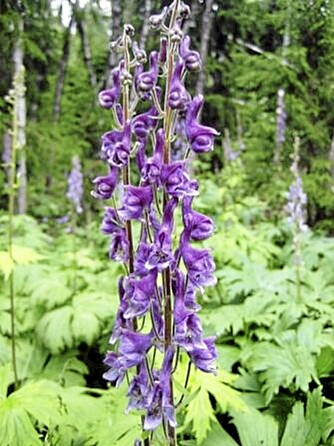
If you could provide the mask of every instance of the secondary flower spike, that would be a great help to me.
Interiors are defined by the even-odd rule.
[[[160,34],[160,47],[146,56],[144,48],[138,48],[131,25],[126,25],[122,36],[116,40],[118,49],[123,51],[123,57],[117,69],[112,72],[114,83],[112,89],[99,93],[102,107],[109,109],[117,125],[115,129],[107,129],[102,138],[101,158],[109,167],[109,175],[96,177],[94,196],[99,199],[112,200],[105,207],[101,230],[110,238],[109,255],[111,259],[122,263],[123,275],[119,281],[119,303],[110,340],[112,351],[108,352],[105,359],[106,371],[103,377],[114,385],[128,385],[127,395],[129,400],[127,411],[134,409],[141,411],[143,429],[151,432],[136,437],[135,446],[153,446],[155,431],[161,425],[160,431],[165,433],[167,446],[176,446],[176,411],[178,394],[174,389],[174,373],[178,368],[180,359],[206,373],[215,373],[217,356],[213,338],[204,338],[197,295],[216,283],[214,274],[215,264],[209,250],[195,245],[210,237],[215,229],[212,219],[196,210],[196,197],[200,192],[200,184],[192,174],[190,151],[199,154],[213,150],[214,140],[219,134],[215,129],[201,124],[199,119],[203,96],[191,97],[186,85],[188,72],[201,70],[201,60],[198,52],[190,48],[191,38],[183,34],[182,25],[190,13],[190,8],[180,0],[176,0],[149,18],[150,27]]]

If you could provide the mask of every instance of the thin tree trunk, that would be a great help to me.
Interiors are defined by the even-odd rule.
[[[122,9],[121,0],[111,0],[111,16],[110,29],[111,41],[115,40],[121,35],[122,13]],[[112,85],[112,79],[110,76],[111,70],[117,66],[118,60],[118,56],[116,52],[110,51],[108,59],[108,64],[105,79],[105,84],[106,88],[110,88]]]
[[[97,84],[96,75],[93,65],[92,60],[92,55],[91,48],[85,22],[84,15],[84,11],[82,10],[80,11],[76,6],[74,13],[78,31],[80,36],[81,42],[84,61],[89,76],[91,87],[95,90]]]
[[[329,153],[330,171],[333,182],[332,189],[333,193],[334,191],[334,132],[333,134],[330,147]]]
[[[145,47],[149,33],[149,18],[151,14],[152,7],[152,3],[151,0],[145,0],[143,18],[143,23],[141,31],[140,41],[139,44],[140,48],[145,49]]]
[[[57,77],[55,93],[53,109],[53,121],[56,122],[59,120],[61,109],[61,99],[63,91],[66,73],[68,63],[70,47],[70,40],[71,30],[74,20],[73,13],[69,25],[65,31],[63,43],[63,49],[61,58],[59,64],[58,77]]]
[[[19,95],[17,111],[18,135],[19,154],[18,165],[19,184],[18,195],[18,213],[21,214],[26,213],[27,207],[27,179],[26,156],[25,152],[26,136],[25,130],[26,126],[26,107],[25,92],[23,88],[22,88]],[[23,58],[24,56],[22,42],[22,35],[24,27],[23,19],[20,19],[18,26],[18,37],[15,43],[13,52],[14,76],[18,73],[23,65]]]
[[[201,30],[201,39],[200,54],[204,68],[207,57],[210,37],[212,25],[213,15],[212,10],[213,0],[206,0],[205,10],[203,14]],[[199,74],[196,86],[196,94],[203,94],[205,85],[205,74],[206,76],[205,70],[201,70]]]

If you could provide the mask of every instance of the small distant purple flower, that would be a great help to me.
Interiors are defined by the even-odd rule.
[[[207,152],[213,150],[214,142],[214,138],[220,134],[215,129],[202,125],[197,121],[197,117],[203,104],[203,96],[198,94],[192,101],[188,107],[187,111],[186,120],[186,133],[191,149],[196,153],[200,153]]]
[[[181,77],[184,69],[184,64],[180,58],[177,63],[172,77],[170,91],[168,101],[169,106],[173,109],[183,110],[186,106],[189,101],[190,96],[186,89],[181,81]]]
[[[105,200],[111,198],[112,195],[117,184],[118,174],[119,169],[112,167],[109,174],[105,176],[101,176],[94,179],[93,182],[97,190],[90,192],[96,198]]]
[[[139,186],[125,185],[124,188],[124,193],[122,205],[118,212],[122,219],[126,220],[137,219],[141,219],[143,215],[144,210],[149,207],[153,199],[153,192],[151,186]]]
[[[84,211],[81,204],[83,195],[83,175],[81,171],[81,166],[79,157],[75,156],[72,160],[72,169],[68,178],[68,185],[67,198],[73,203],[76,213],[80,214]]]
[[[110,165],[118,168],[123,167],[127,165],[130,153],[131,147],[131,128],[130,124],[127,124],[124,130],[119,131],[115,130],[110,132],[105,133],[102,137],[102,158],[107,160]]]

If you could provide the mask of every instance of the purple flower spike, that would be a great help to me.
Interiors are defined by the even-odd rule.
[[[154,298],[157,276],[157,271],[153,270],[146,276],[140,279],[132,278],[131,277],[126,281],[125,288],[126,297],[128,302],[128,308],[123,316],[127,319],[144,315],[148,311],[150,304],[151,299]]]
[[[181,239],[181,254],[186,267],[188,271],[188,276],[191,282],[196,286],[200,288],[204,286],[212,286],[216,284],[216,279],[212,274],[215,269],[215,264],[210,253],[208,249],[196,249],[190,246],[188,242],[184,236]]]
[[[210,127],[204,126],[197,122],[197,117],[201,108],[203,104],[203,96],[198,94],[193,100],[188,107],[186,118],[186,134],[187,138],[192,150],[196,153],[200,153],[207,152],[213,149],[214,141],[214,137],[220,134],[214,129]]]
[[[215,337],[211,337],[203,340],[202,345],[194,348],[189,354],[193,362],[197,368],[204,372],[209,373],[216,373],[216,369],[215,362],[218,356],[217,353],[214,342],[215,342]]]
[[[145,72],[142,71],[142,67],[136,70],[135,79],[135,84],[136,90],[139,96],[143,99],[150,99],[150,93],[156,85],[158,76],[158,69],[159,71],[158,62],[158,51],[153,51],[150,55],[150,67],[149,71]]]
[[[153,199],[153,194],[151,186],[139,186],[139,187],[128,185],[124,187],[123,207],[118,211],[122,219],[126,220],[141,219],[144,209],[149,207]]]
[[[185,66],[188,71],[198,71],[201,69],[202,65],[201,59],[199,53],[195,51],[189,49],[190,45],[190,38],[187,34],[182,40],[180,47],[180,54],[185,63]]]
[[[118,173],[119,168],[111,167],[109,175],[105,176],[101,176],[94,179],[93,182],[95,184],[96,190],[91,192],[92,196],[96,198],[105,200],[111,198],[117,183]]]
[[[129,245],[125,229],[120,229],[119,231],[115,232],[112,236],[110,245],[109,250],[109,257],[113,260],[121,262],[126,262],[129,258]]]
[[[185,197],[183,201],[183,221],[186,231],[188,231],[191,239],[196,241],[203,240],[209,238],[213,234],[214,228],[214,224],[212,220],[208,217],[200,213],[196,212],[191,209],[192,197]]]
[[[181,161],[177,161],[167,165],[163,165],[162,170],[161,178],[162,184],[164,184],[169,195],[173,197],[177,197],[182,198],[185,196],[194,196],[198,195],[198,184],[196,180],[191,180],[185,169],[185,162]]]
[[[98,97],[101,107],[108,109],[112,108],[115,104],[119,100],[121,92],[121,82],[120,80],[121,72],[124,68],[124,61],[122,61],[118,67],[112,70],[111,74],[113,81],[113,87],[110,89],[104,90],[99,93]]]
[[[130,153],[131,147],[131,128],[130,124],[127,124],[124,130],[120,131],[115,130],[110,132],[105,133],[102,137],[102,158],[107,159],[108,163],[112,166],[119,167],[123,167],[127,165]]]
[[[184,64],[180,58],[176,65],[171,81],[170,91],[168,99],[168,105],[173,109],[183,110],[186,106],[190,99],[190,96],[181,81],[181,77],[183,72]]]
[[[158,129],[156,136],[156,143],[153,157],[148,158],[141,172],[142,179],[147,183],[159,185],[160,183],[160,177],[162,165],[163,157],[163,150],[165,142],[165,133],[163,129]]]
[[[126,329],[122,330],[121,339],[119,350],[120,354],[124,356],[124,364],[126,364],[126,368],[132,367],[142,362],[144,358],[146,353],[150,348],[152,346],[153,336],[152,334],[143,334]]]

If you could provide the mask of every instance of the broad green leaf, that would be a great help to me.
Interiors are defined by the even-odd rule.
[[[0,366],[0,401],[6,399],[7,395],[8,387],[10,383],[9,374],[10,376],[10,364],[7,364]]]
[[[7,281],[14,267],[14,263],[9,254],[7,251],[0,251],[0,269],[2,272],[5,278]]]
[[[253,409],[247,412],[237,412],[233,413],[233,421],[238,431],[242,446],[278,446],[278,424],[272,416],[262,413]]]
[[[220,424],[216,423],[215,423],[212,428],[208,435],[204,441],[201,445],[202,446],[239,446],[228,433],[224,430]]]
[[[69,306],[64,306],[46,313],[44,315],[38,323],[36,328],[37,330],[37,334],[43,342],[55,355],[67,347],[72,347],[73,343],[73,334],[71,324],[74,315],[73,312],[73,308]]]
[[[0,444],[3,446],[37,446],[42,445],[42,443],[38,436],[33,424],[26,411],[22,408],[15,408],[17,407],[10,408],[7,403],[6,405],[0,406]]]

